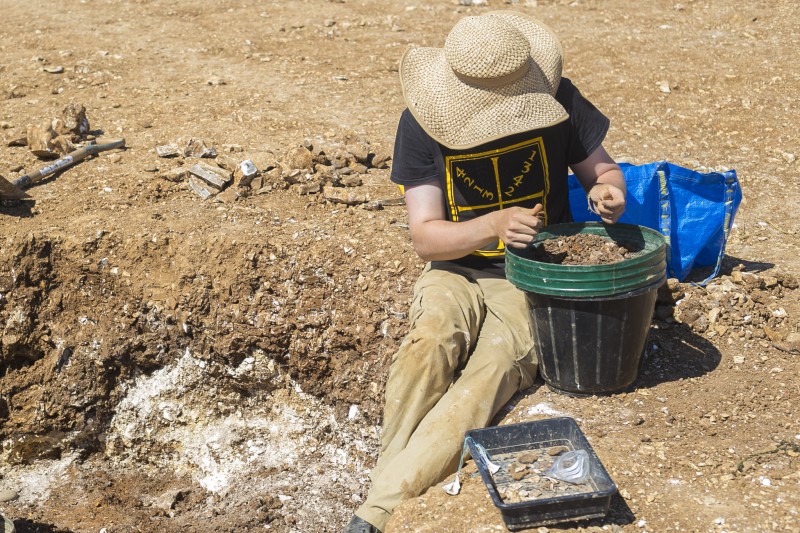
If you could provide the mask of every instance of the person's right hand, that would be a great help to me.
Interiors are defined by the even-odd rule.
[[[591,188],[588,196],[590,209],[600,217],[603,222],[608,223],[614,223],[621,217],[625,210],[626,203],[625,192],[615,186],[608,184],[597,184]]]
[[[516,248],[523,248],[532,242],[536,234],[542,230],[544,226],[542,218],[542,204],[538,204],[530,209],[518,207],[513,207],[499,210],[492,213],[491,226],[496,236],[507,245]]]

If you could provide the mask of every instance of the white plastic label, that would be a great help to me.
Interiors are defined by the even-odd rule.
[[[56,161],[51,165],[44,167],[40,172],[40,176],[46,176],[55,172],[59,169],[68,165],[73,162],[73,156],[66,156]]]

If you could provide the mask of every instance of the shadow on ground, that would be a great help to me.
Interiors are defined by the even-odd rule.
[[[26,520],[15,520],[14,523],[16,529],[16,533],[72,533],[70,530],[59,528],[53,525],[39,523]]]

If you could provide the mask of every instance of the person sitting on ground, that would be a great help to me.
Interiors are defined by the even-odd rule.
[[[401,114],[396,136],[391,180],[404,189],[410,233],[415,251],[427,263],[415,285],[409,316],[409,331],[392,360],[386,387],[381,449],[368,495],[346,527],[345,533],[376,533],[384,529],[395,507],[405,499],[415,497],[456,471],[465,431],[486,426],[512,395],[533,385],[537,370],[524,295],[504,277],[504,247],[525,248],[545,225],[571,221],[567,180],[570,168],[586,190],[590,205],[606,223],[615,223],[624,212],[626,189],[622,172],[602,146],[610,122],[562,75],[562,49],[555,35],[540,21],[511,10],[461,18],[449,33],[442,48],[410,48],[401,59],[400,78],[407,109]]]

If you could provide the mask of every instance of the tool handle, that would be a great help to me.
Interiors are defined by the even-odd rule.
[[[112,149],[124,147],[125,141],[123,138],[118,140],[101,144],[91,144],[80,148],[71,152],[65,156],[38,170],[26,174],[14,180],[13,184],[20,189],[26,188],[42,179],[76,163],[86,158],[87,156],[94,155],[100,152]]]

